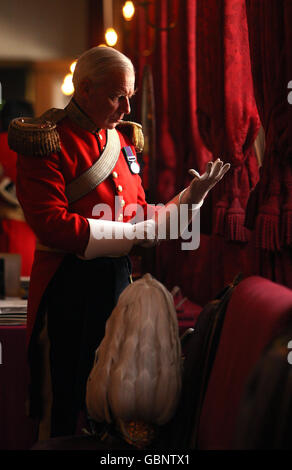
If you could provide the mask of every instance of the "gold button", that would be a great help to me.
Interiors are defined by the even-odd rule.
[[[120,202],[122,208],[123,207],[125,206],[125,200],[122,199]]]
[[[114,170],[112,174],[113,178],[117,178],[118,177],[118,173],[115,171]]]
[[[102,136],[103,135],[99,134],[98,135],[100,139],[101,140],[102,140]]]
[[[117,188],[118,192],[122,192],[123,188],[121,185],[120,186],[119,184]]]
[[[118,217],[118,221],[123,221],[123,214],[120,214]]]

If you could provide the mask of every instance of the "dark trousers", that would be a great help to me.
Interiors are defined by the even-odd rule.
[[[68,255],[63,261],[50,283],[46,295],[47,326],[48,338],[50,345],[50,365],[52,396],[51,423],[51,437],[70,435],[74,434],[79,413],[85,406],[86,381],[93,365],[95,351],[104,336],[106,322],[117,302],[120,294],[130,281],[130,263],[128,257],[114,258],[99,258],[87,261],[82,260],[72,255]]]

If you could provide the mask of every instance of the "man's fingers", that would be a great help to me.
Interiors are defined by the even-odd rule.
[[[216,179],[220,173],[221,169],[222,169],[223,163],[220,159],[217,159],[213,164],[212,170],[210,174],[210,178],[211,177],[215,179]]]
[[[222,178],[229,169],[231,165],[228,163],[224,165],[223,166],[220,171],[218,175],[217,174],[217,179],[218,181],[222,179]]]
[[[205,173],[206,177],[209,177],[212,171],[213,166],[213,162],[211,161],[209,161],[206,166],[206,171]]]
[[[222,177],[226,172],[227,174],[227,172],[230,168],[231,167],[230,163],[226,163],[222,168]]]
[[[193,169],[189,169],[189,171],[188,171],[191,176],[196,177],[201,180],[206,180],[206,179],[219,181],[230,168],[230,164],[229,163],[223,164],[223,160],[222,162],[219,158],[214,161],[216,162],[209,161],[206,165],[206,170],[204,174],[200,175],[197,171]]]
[[[190,175],[194,176],[200,179],[201,177],[199,173],[195,170],[193,169],[189,169],[188,171]]]

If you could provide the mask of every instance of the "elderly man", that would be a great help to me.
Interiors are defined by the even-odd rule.
[[[153,227],[157,234],[157,225],[153,220],[147,221],[147,205],[139,174],[139,167],[136,159],[135,146],[141,150],[141,130],[138,124],[124,124],[123,117],[130,112],[130,100],[134,93],[135,74],[131,61],[115,49],[104,47],[96,47],[84,53],[78,60],[73,77],[75,91],[73,99],[64,110],[51,109],[34,122],[23,119],[14,120],[10,127],[9,140],[11,147],[19,153],[18,165],[17,193],[27,221],[39,240],[32,269],[28,311],[28,354],[31,373],[30,414],[40,418],[40,439],[74,433],[79,411],[83,408],[86,383],[93,362],[94,352],[104,335],[105,323],[116,304],[120,293],[129,283],[131,271],[128,255],[134,244],[153,244]],[[194,178],[189,187],[172,201],[176,207],[181,203],[189,204],[191,218],[194,203],[200,205],[211,187],[222,177],[229,167],[218,160],[208,164],[206,172],[202,177],[192,169]],[[127,208],[138,207],[146,216],[136,223],[130,223],[131,217]]]

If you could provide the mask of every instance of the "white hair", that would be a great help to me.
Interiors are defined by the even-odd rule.
[[[146,423],[162,425],[172,418],[177,405],[181,388],[181,349],[178,331],[177,317],[172,295],[164,286],[148,274],[128,286],[121,294],[117,305],[107,321],[105,335],[97,351],[95,363],[87,382],[86,402],[88,411],[92,419],[100,422],[105,421],[110,423],[113,419],[116,423],[140,420]]]
[[[121,70],[135,74],[134,67],[130,59],[120,52],[113,48],[102,46],[98,46],[90,49],[83,53],[78,60],[73,75],[73,84],[76,91],[77,87],[84,78],[88,78],[96,85],[106,82],[111,73],[115,70]]]

